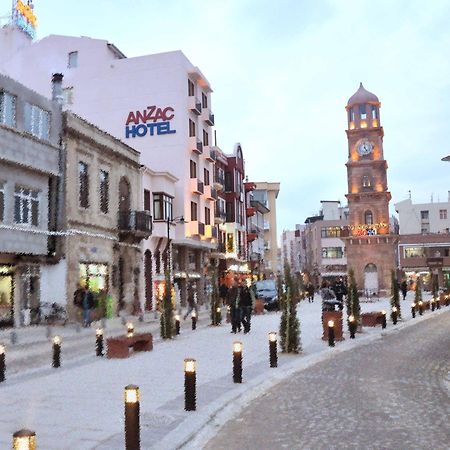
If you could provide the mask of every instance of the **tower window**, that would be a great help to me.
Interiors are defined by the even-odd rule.
[[[371,186],[371,181],[369,176],[365,175],[364,177],[363,175],[362,182],[362,186],[366,188],[372,187]]]
[[[365,212],[364,217],[364,221],[366,225],[372,225],[373,223],[373,215],[371,211],[369,210]]]
[[[355,112],[353,108],[352,108],[349,110],[350,114],[350,121],[354,121],[355,119]]]
[[[366,105],[361,105],[359,107],[360,117],[363,121],[364,120],[367,118],[366,109]]]
[[[377,109],[375,105],[372,105],[372,118],[374,119],[378,119],[378,113]]]

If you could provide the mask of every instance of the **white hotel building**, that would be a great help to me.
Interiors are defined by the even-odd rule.
[[[144,208],[152,212],[154,223],[153,235],[145,241],[143,250],[145,290],[142,294],[147,308],[151,310],[159,282],[163,280],[165,251],[168,247],[168,227],[173,244],[173,265],[183,304],[186,298],[188,283],[196,283],[200,302],[204,293],[204,273],[207,256],[216,243],[214,228],[215,191],[212,187],[214,175],[213,117],[211,107],[211,87],[204,75],[179,51],[128,58],[112,44],[102,40],[85,37],[71,37],[52,35],[34,42],[16,28],[4,27],[0,32],[0,71],[45,96],[51,99],[51,74],[63,73],[63,89],[65,96],[65,107],[139,151],[141,155],[143,186],[142,200]],[[168,226],[167,219],[183,216],[185,223],[179,223],[175,220]]]

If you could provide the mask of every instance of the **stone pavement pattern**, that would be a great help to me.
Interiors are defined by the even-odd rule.
[[[445,386],[444,382],[450,370],[450,316],[448,312],[432,319],[383,338],[368,345],[345,352],[305,370],[275,387],[249,405],[238,417],[228,422],[204,448],[211,450],[228,449],[371,449],[450,449],[450,393]]]

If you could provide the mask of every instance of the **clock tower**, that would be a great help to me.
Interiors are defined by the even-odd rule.
[[[396,237],[390,234],[389,217],[389,203],[391,196],[387,184],[387,163],[384,158],[383,147],[383,138],[384,134],[380,119],[380,103],[377,96],[367,91],[361,83],[356,93],[350,98],[346,107],[348,122],[347,136],[348,140],[348,156],[347,167],[348,189],[347,197],[349,210],[349,235],[346,239],[347,267],[353,268],[357,285],[359,289],[370,295],[377,294],[383,295],[390,292],[391,284],[391,270],[396,268],[395,261],[395,249]]]

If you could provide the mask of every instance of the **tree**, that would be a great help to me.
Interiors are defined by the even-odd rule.
[[[300,324],[297,315],[297,303],[294,299],[292,294],[294,287],[289,265],[286,261],[284,270],[285,274],[285,289],[281,289],[281,293],[282,299],[278,298],[282,308],[282,312],[280,324],[280,345],[284,353],[298,353],[301,351]]]
[[[347,314],[349,318],[352,314],[353,315],[357,324],[359,323],[360,319],[360,315],[361,311],[360,306],[358,290],[356,283],[354,274],[354,270],[350,267],[348,274],[349,282],[347,298],[346,307],[347,305]]]
[[[419,275],[416,282],[415,293],[415,304],[418,306],[419,301],[422,301],[422,292],[421,279]]]
[[[161,338],[166,339],[171,339],[173,335],[173,313],[172,290],[172,285],[171,280],[170,273],[168,269],[166,269],[165,274],[165,287],[162,305],[162,309],[160,319],[160,326]]]
[[[438,275],[436,274],[431,274],[432,278],[432,294],[433,298],[438,299],[439,297],[439,286]]]
[[[397,309],[397,313],[399,318],[401,318],[401,310],[400,299],[399,290],[398,279],[397,281],[395,270],[391,270],[391,307],[396,307]]]
[[[211,309],[211,325],[216,326],[220,325],[221,323],[220,298],[219,294],[218,279],[218,274],[216,262],[213,258],[210,265],[211,283],[211,288],[212,288],[210,305]]]

